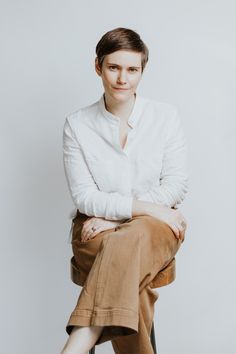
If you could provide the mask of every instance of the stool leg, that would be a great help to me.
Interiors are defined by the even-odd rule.
[[[95,345],[89,352],[89,354],[95,354]]]
[[[154,354],[157,354],[156,346],[155,335],[154,322],[153,320],[151,332],[150,338],[151,336],[151,343],[153,348]]]

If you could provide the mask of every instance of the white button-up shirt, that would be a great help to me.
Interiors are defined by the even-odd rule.
[[[131,115],[129,116],[128,123],[130,127],[124,149],[121,148],[119,131],[120,125],[120,118],[106,110],[103,94],[97,102],[80,109],[66,117],[63,132],[63,157],[65,172],[71,196],[76,209],[89,216],[103,217],[110,220],[119,220],[132,218],[132,204],[133,198],[140,200],[163,204],[170,207],[175,207],[182,202],[187,191],[186,142],[177,109],[172,105],[142,97],[137,94]]]

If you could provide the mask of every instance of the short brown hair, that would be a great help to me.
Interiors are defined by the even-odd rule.
[[[149,51],[146,45],[142,40],[137,32],[127,28],[119,27],[109,31],[103,35],[99,41],[96,46],[96,52],[98,59],[98,63],[101,69],[102,68],[102,64],[105,56],[119,50],[125,49],[134,51],[142,53],[142,57],[141,61],[142,65],[142,73],[148,61]]]

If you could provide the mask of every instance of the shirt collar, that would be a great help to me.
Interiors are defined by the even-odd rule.
[[[131,113],[128,119],[128,124],[133,128],[141,115],[142,107],[142,100],[140,96],[136,93],[135,94],[136,98],[135,99],[134,105]],[[98,102],[99,106],[99,108],[104,117],[105,117],[116,124],[119,124],[120,120],[121,119],[117,116],[113,114],[106,109],[104,98],[105,96],[105,94],[104,91],[101,97]]]

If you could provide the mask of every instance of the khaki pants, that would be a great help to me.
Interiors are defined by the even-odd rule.
[[[153,350],[150,341],[150,335],[154,312],[154,304],[159,296],[158,292],[150,287],[151,282],[157,273],[171,261],[177,252],[182,242],[175,237],[173,232],[167,224],[150,216],[137,216],[130,219],[116,227],[99,233],[96,237],[81,243],[81,237],[82,223],[89,217],[78,212],[73,220],[72,241],[72,247],[77,266],[80,270],[81,282],[83,286],[76,305],[66,326],[66,330],[69,335],[74,325],[81,326],[105,326],[95,345],[110,340],[116,354],[152,354]]]

